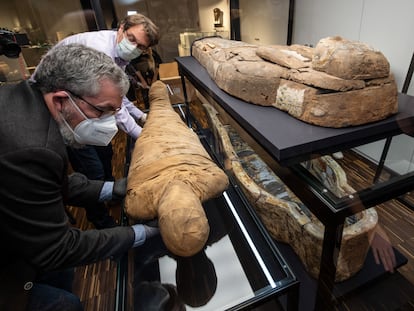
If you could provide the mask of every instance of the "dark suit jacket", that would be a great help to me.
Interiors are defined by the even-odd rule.
[[[67,176],[67,156],[65,146],[57,124],[51,116],[41,93],[30,82],[25,81],[15,85],[0,86],[0,238],[2,250],[0,256],[0,310],[8,310],[7,302],[14,302],[14,308],[21,303],[37,273],[41,272],[66,268],[90,263],[111,257],[119,256],[132,246],[134,239],[134,231],[129,227],[119,227],[110,229],[81,231],[69,226],[64,207],[67,203],[82,207],[97,200],[103,184],[103,181],[89,181],[81,174]]]

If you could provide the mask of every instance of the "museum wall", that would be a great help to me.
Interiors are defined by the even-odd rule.
[[[198,0],[199,13],[200,21],[200,31],[209,32],[214,30],[214,16],[213,12],[214,8],[219,8],[223,13],[223,30],[230,31],[230,11],[229,0]]]
[[[199,20],[198,5],[197,1],[191,0],[171,0],[167,1],[161,0],[147,0],[143,1],[131,0],[114,0],[114,6],[118,17],[121,18],[127,15],[127,11],[133,10],[143,14],[151,18],[157,25],[160,29],[161,38],[157,47],[157,51],[164,62],[172,62],[178,54],[178,46],[181,32],[199,30]]]
[[[293,43],[315,45],[319,39],[328,36],[339,35],[349,39],[362,41],[367,43],[379,50],[386,56],[390,63],[391,69],[396,79],[399,90],[402,88],[414,50],[414,37],[411,33],[414,28],[414,21],[412,17],[414,10],[414,1],[410,0],[389,1],[385,0],[350,0],[346,1],[336,0],[296,0],[293,33]],[[414,139],[406,135],[402,135],[392,141],[392,151],[387,156],[386,166],[398,172],[405,172],[413,166],[412,160],[414,156]],[[363,146],[357,150],[372,159],[378,161],[384,146],[384,141]],[[414,82],[413,80],[407,93],[414,96]]]
[[[239,0],[240,12],[240,24],[241,40],[248,43],[261,45],[272,44],[286,44],[287,39],[289,6],[289,0],[263,0],[259,1]]]

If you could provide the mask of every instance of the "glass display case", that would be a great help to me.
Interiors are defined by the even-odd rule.
[[[121,266],[119,281],[124,283],[124,291],[121,296],[123,299],[116,310],[146,310],[158,305],[159,310],[166,306],[173,306],[179,310],[242,310],[259,305],[270,300],[281,310],[297,310],[298,302],[298,289],[299,283],[265,231],[240,195],[238,188],[231,185],[219,198],[208,201],[203,204],[210,226],[210,234],[205,248],[194,256],[188,257],[179,257],[172,254],[166,249],[160,237],[154,238],[143,247],[134,248]]]
[[[341,247],[341,239],[346,218],[371,207],[406,193],[414,187],[414,175],[412,169],[408,169],[405,174],[391,174],[384,170],[380,178],[370,179],[361,178],[364,182],[354,186],[353,191],[342,194],[335,193],[325,178],[310,170],[309,161],[339,151],[352,151],[354,147],[401,134],[411,134],[414,128],[414,98],[403,94],[399,94],[399,113],[381,121],[359,126],[337,129],[314,126],[300,121],[273,107],[250,105],[220,90],[203,67],[192,57],[178,57],[177,60],[180,72],[209,102],[213,103],[221,115],[225,115],[228,121],[251,142],[256,152],[262,155],[267,164],[309,209],[324,226],[320,272],[316,285],[315,296],[311,301],[315,306],[315,311],[332,307],[337,297],[345,294],[364,283],[372,280],[384,273],[383,269],[359,273],[364,277],[357,281],[353,278],[346,284],[334,284],[338,257]],[[395,250],[399,266],[406,262],[405,258]],[[372,260],[372,254],[368,254],[367,260]],[[378,170],[375,164],[371,170]]]
[[[177,256],[168,251],[160,236],[153,238],[143,246],[130,250],[129,254],[122,259],[119,265],[117,280],[117,295],[116,310],[146,310],[152,308],[174,310],[243,310],[269,303],[277,310],[298,310],[299,283],[288,264],[283,258],[273,241],[259,220],[233,178],[230,176],[230,185],[222,195],[203,203],[203,207],[209,222],[210,232],[208,240],[203,250],[190,257]],[[193,127],[199,137],[201,142],[212,158],[220,165],[212,148],[214,139],[210,130],[194,123],[195,119],[189,115],[188,105],[182,103],[174,105],[184,120],[191,118]],[[123,220],[125,224],[130,223],[125,214]]]

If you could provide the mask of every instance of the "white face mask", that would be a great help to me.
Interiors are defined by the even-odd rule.
[[[94,119],[87,119],[78,124],[75,128],[74,131],[75,140],[80,144],[84,144],[100,146],[107,146],[111,141],[116,134],[118,130],[116,123],[115,116],[111,115],[108,115],[103,117]]]
[[[85,119],[78,124],[73,130],[63,117],[64,124],[65,123],[73,134],[76,142],[80,144],[89,145],[103,146],[107,146],[111,141],[116,134],[118,130],[116,123],[115,116],[113,115],[107,115],[100,118],[95,118],[89,119],[80,109],[74,102],[70,96],[68,96],[73,105],[82,115]]]
[[[125,37],[117,44],[116,49],[117,53],[119,57],[126,61],[130,61],[135,58],[139,57],[142,54],[142,50],[138,48]]]

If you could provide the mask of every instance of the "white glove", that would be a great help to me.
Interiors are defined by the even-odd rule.
[[[139,124],[142,128],[143,127],[147,119],[147,113],[144,113],[138,121],[138,126]]]

